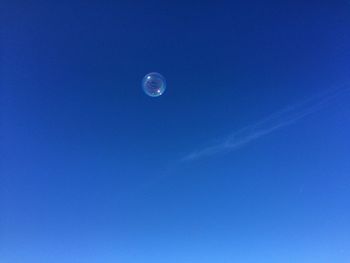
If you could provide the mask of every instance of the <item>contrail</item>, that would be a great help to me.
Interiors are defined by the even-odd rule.
[[[183,157],[181,161],[188,161],[215,154],[235,150],[244,146],[253,141],[271,133],[283,127],[290,125],[303,118],[322,109],[336,98],[348,91],[349,91],[350,87],[344,88],[345,84],[341,87],[329,89],[323,92],[303,100],[295,104],[286,107],[260,120],[233,133],[226,138],[213,145],[191,153]]]

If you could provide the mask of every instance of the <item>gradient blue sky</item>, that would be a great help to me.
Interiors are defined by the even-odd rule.
[[[272,263],[350,263],[350,92],[345,92],[317,111],[304,117],[293,124],[276,130],[229,152],[219,152],[193,160],[181,161],[189,153],[215,145],[236,131],[284,108],[333,87],[347,87],[350,71],[350,1],[93,1],[1,1],[0,70],[0,263],[120,262],[127,263],[207,263],[211,262]],[[166,77],[169,89],[159,98],[148,98],[141,89],[142,76],[156,70]]]

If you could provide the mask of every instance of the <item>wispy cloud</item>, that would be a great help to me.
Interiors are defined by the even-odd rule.
[[[295,104],[286,107],[252,124],[232,133],[227,137],[223,139],[218,143],[191,153],[183,157],[182,161],[188,161],[215,154],[235,150],[246,145],[251,142],[275,131],[283,127],[290,125],[303,118],[322,109],[336,98],[350,90],[350,88],[344,85],[340,87],[329,89],[321,93],[314,95]]]

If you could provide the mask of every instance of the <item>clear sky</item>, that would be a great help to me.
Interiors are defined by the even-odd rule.
[[[101,263],[117,262],[128,263],[232,263],[288,263],[349,263],[350,259],[350,96],[349,90],[350,62],[350,1],[49,1],[4,1],[0,2],[0,259],[0,263]],[[148,97],[141,89],[141,81],[144,75],[155,70],[165,76],[168,86],[164,94],[157,98]],[[328,90],[336,88],[342,92],[329,95]]]

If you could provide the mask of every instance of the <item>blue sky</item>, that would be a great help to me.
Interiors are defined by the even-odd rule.
[[[350,1],[215,1],[211,2],[195,1],[62,1],[58,3],[47,1],[5,1],[1,4],[0,69],[0,259],[2,263],[25,262],[121,262],[125,263],[190,262],[268,262],[343,263],[350,261],[350,190],[350,108],[349,104],[350,40]],[[142,93],[141,82],[144,75],[155,70],[167,79],[168,88],[161,97],[151,98]],[[283,110],[283,115],[240,135],[239,139],[254,137],[238,147],[221,147],[230,138],[230,146],[238,141],[232,136],[243,128],[253,126]],[[328,90],[341,89],[336,96],[328,95]],[[209,154],[199,154],[213,148],[217,149]],[[185,158],[195,153],[197,158]],[[279,125],[292,119],[288,125]]]

